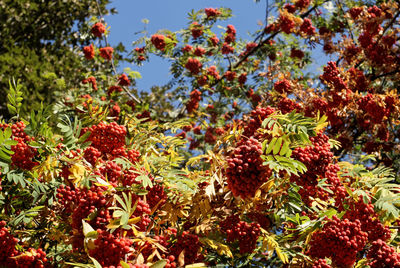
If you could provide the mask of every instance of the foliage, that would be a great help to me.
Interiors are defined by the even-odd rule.
[[[40,103],[44,102],[47,106],[56,100],[57,93],[81,80],[81,74],[87,67],[81,62],[77,52],[82,44],[86,44],[90,41],[88,33],[88,19],[97,15],[99,11],[96,2],[92,0],[78,1],[63,1],[59,0],[48,3],[43,1],[7,0],[0,3],[0,11],[2,15],[0,19],[2,26],[0,30],[0,83],[2,90],[7,89],[9,80],[20,79],[22,88],[25,97],[25,104],[22,108],[24,114],[40,107]],[[7,111],[5,94],[1,94],[0,99],[0,108],[4,118],[9,118],[10,114]],[[105,8],[109,0],[99,0],[100,11],[105,14],[111,12]],[[53,74],[52,78],[47,74]],[[62,80],[65,84],[59,84]]]
[[[165,30],[138,40],[145,46],[135,48],[131,54],[133,63],[142,64],[153,53],[171,61],[172,82],[140,96],[132,87],[140,74],[130,70],[116,74],[113,50],[105,44],[85,47],[81,59],[88,68],[83,80],[69,87],[54,73],[41,73],[43,79],[55,79],[63,89],[51,107],[43,104],[29,114],[20,113],[30,96],[22,94],[21,82],[10,82],[7,103],[12,118],[0,124],[0,244],[8,246],[0,249],[0,266],[15,267],[282,267],[398,267],[400,263],[398,229],[400,213],[398,175],[398,93],[396,89],[398,77],[398,27],[400,14],[397,2],[343,1],[339,2],[298,0],[290,3],[279,1],[268,7],[270,16],[251,42],[237,39],[235,27],[229,24],[217,37],[217,21],[229,19],[232,12],[227,8],[209,8],[189,13],[190,26],[175,33]],[[305,73],[312,58],[311,49],[322,45],[322,52],[338,59],[325,64],[321,76]],[[108,33],[101,21],[94,21],[90,33],[104,41]],[[383,60],[375,51],[387,56]]]

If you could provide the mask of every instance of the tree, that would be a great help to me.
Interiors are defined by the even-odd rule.
[[[93,1],[89,0],[81,1],[21,1],[6,0],[0,2],[0,22],[2,26],[0,32],[0,88],[4,91],[8,89],[10,80],[14,79],[23,81],[23,90],[27,103],[24,107],[24,112],[39,108],[41,101],[47,105],[55,101],[57,93],[74,84],[78,83],[81,79],[80,74],[89,70],[81,62],[78,53],[81,44],[86,44],[90,41],[88,20],[92,16],[96,16],[100,12],[106,14],[110,11],[105,8],[109,0]],[[0,99],[0,106],[2,114],[6,116],[7,112],[5,94],[1,94]]]
[[[291,4],[276,1],[269,11],[277,19],[256,33],[253,42],[237,40],[235,26],[229,25],[220,37],[213,32],[217,21],[231,17],[228,8],[207,8],[190,14],[191,22],[189,27],[175,33],[162,31],[140,39],[144,44],[133,50],[133,60],[141,65],[152,52],[171,61],[172,82],[147,94],[138,94],[133,87],[137,72],[116,73],[112,47],[85,46],[83,59],[88,65],[97,66],[82,82],[64,92],[55,106],[44,107],[26,117],[20,115],[23,96],[19,83],[10,83],[7,106],[13,118],[0,126],[1,189],[0,194],[0,244],[8,245],[0,249],[0,264],[6,267],[74,265],[80,267],[193,267],[211,266],[234,267],[400,267],[397,232],[399,213],[398,201],[399,195],[397,158],[398,104],[397,76],[399,8],[397,2],[338,2],[334,7],[327,2],[299,0]],[[333,59],[324,64],[321,76],[303,72],[312,59],[311,49],[320,45]],[[90,31],[99,39],[106,34],[104,24],[94,23]]]

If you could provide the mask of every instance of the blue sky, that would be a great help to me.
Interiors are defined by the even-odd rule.
[[[134,0],[115,0],[108,6],[117,8],[118,14],[105,17],[106,22],[110,27],[109,41],[111,45],[116,45],[121,41],[128,50],[132,49],[132,42],[141,36],[134,33],[143,30],[144,26],[141,19],[148,19],[150,23],[146,26],[150,35],[160,29],[168,29],[172,31],[176,31],[187,26],[188,22],[187,15],[192,9],[197,10],[209,7],[228,7],[232,9],[234,17],[228,21],[220,22],[220,25],[225,26],[229,24],[235,25],[239,37],[246,39],[249,38],[248,32],[253,32],[260,28],[257,22],[262,22],[265,18],[265,13],[266,3],[263,1],[256,3],[252,0],[159,0],[138,1]],[[143,78],[136,81],[139,91],[148,91],[152,85],[162,85],[169,81],[169,64],[155,57],[151,57],[149,62],[145,62],[143,66],[139,67],[134,65],[126,64],[121,67],[131,67],[132,70],[139,71]]]

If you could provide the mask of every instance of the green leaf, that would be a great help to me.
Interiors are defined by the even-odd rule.
[[[278,138],[276,143],[275,144],[273,149],[273,153],[274,155],[278,154],[279,150],[280,151],[283,140],[281,136],[280,138]]]
[[[113,217],[116,218],[120,218],[125,212],[121,210],[115,210],[113,213]]]
[[[17,109],[13,106],[11,104],[7,104],[7,106],[9,110],[10,113],[14,115],[17,114]]]
[[[166,260],[160,260],[150,266],[150,268],[161,268],[166,267],[164,266],[168,263],[167,262]]]
[[[136,180],[141,181],[144,188],[148,187],[146,186],[153,187],[153,185],[149,177],[150,176],[148,176],[144,174],[139,176],[136,179]]]
[[[88,131],[84,134],[75,142],[80,143],[81,143],[85,142],[90,135],[91,133],[92,132]]]
[[[95,231],[91,226],[91,225],[83,220],[82,219],[83,233],[85,236],[91,232],[95,232]]]
[[[120,222],[121,225],[125,225],[127,224],[129,220],[129,216],[131,216],[126,212],[124,212],[121,217]]]
[[[96,268],[102,268],[101,264],[95,259],[94,258],[89,256],[89,257],[92,261],[95,267]]]
[[[12,115],[16,115],[18,119],[19,114],[20,106],[21,108],[23,98],[21,97],[23,94],[21,90],[22,89],[22,85],[21,85],[18,80],[17,83],[13,78],[12,83],[10,79],[9,82],[9,90],[7,96],[7,98],[9,103],[7,103],[7,107],[9,111]]]
[[[18,143],[18,141],[14,140],[5,140],[3,144],[7,146],[11,146],[19,144]],[[15,153],[13,151],[10,152]]]
[[[12,129],[9,127],[5,129],[4,132],[4,139],[7,140],[12,136]]]
[[[123,208],[125,211],[128,211],[128,207],[127,206],[124,202],[118,195],[114,195],[114,197],[117,201]]]
[[[283,144],[281,149],[279,153],[282,157],[283,156],[288,153],[289,149],[289,142],[287,141],[283,141]]]
[[[269,154],[273,149],[276,141],[278,140],[276,139],[278,138],[274,137],[269,144],[265,153],[265,154]]]
[[[1,150],[0,151],[0,159],[7,163],[10,163],[11,161],[11,157],[5,153]]]
[[[122,268],[130,268],[131,266],[127,263],[123,261],[120,261],[120,266],[121,264]]]
[[[98,232],[96,231],[90,231],[92,232],[88,232],[85,236],[85,238],[87,238],[96,239],[98,236]]]

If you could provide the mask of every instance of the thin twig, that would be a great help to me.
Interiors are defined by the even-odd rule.
[[[140,103],[140,100],[135,97],[125,86],[121,86],[122,88],[129,97],[138,103]],[[99,15],[100,16],[102,21],[105,21],[104,17],[102,14],[100,6],[98,0],[96,0],[96,3]],[[114,59],[112,56],[111,61],[112,69],[115,75],[118,74],[118,73],[115,67],[114,63]],[[107,47],[110,46],[108,40],[107,36],[105,35],[104,34],[104,39]]]
[[[366,77],[371,76],[370,80],[373,81],[382,77],[383,77],[395,74],[399,72],[400,72],[400,69],[396,69],[390,72],[384,73],[379,75],[375,75],[371,74],[367,75],[368,76]]]
[[[394,17],[392,19],[389,24],[384,27],[386,28],[384,28],[382,33],[376,42],[377,43],[379,42],[382,37],[383,37],[385,33],[392,24],[393,26],[393,24],[397,18],[400,14],[400,11],[398,11]]]

